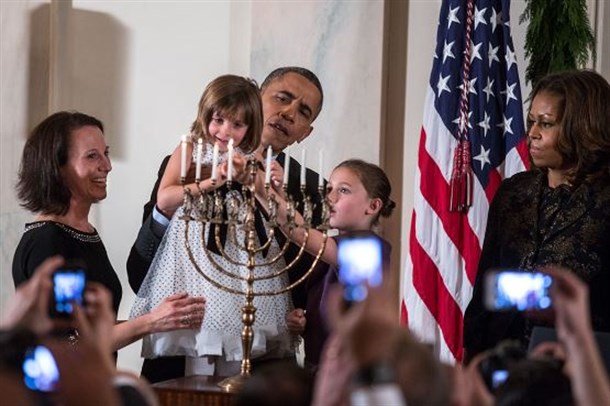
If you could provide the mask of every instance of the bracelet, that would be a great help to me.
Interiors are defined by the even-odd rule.
[[[79,333],[77,329],[75,328],[68,333],[67,338],[68,343],[72,346],[78,344],[79,338]]]
[[[380,361],[361,368],[355,372],[352,378],[352,382],[357,385],[370,385],[394,382],[395,380],[395,370],[392,364],[388,361]]]

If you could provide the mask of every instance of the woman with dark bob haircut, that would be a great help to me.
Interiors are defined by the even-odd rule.
[[[493,313],[483,308],[483,281],[485,272],[492,268],[521,268],[531,271],[539,270],[548,265],[555,265],[569,270],[586,282],[590,290],[591,321],[595,331],[610,331],[610,84],[595,71],[579,70],[552,74],[540,80],[533,90],[528,117],[528,142],[532,169],[513,176],[502,183],[490,206],[485,238],[472,300],[467,309],[464,322],[464,342],[467,358],[492,347],[505,338],[516,338],[527,344],[533,327],[546,324],[542,320],[534,318],[527,319],[517,312]]]
[[[67,261],[77,261],[84,266],[88,280],[101,283],[112,292],[114,312],[118,311],[122,293],[121,284],[110,262],[105,248],[97,231],[89,221],[89,213],[92,204],[103,200],[106,196],[107,177],[112,168],[109,158],[109,150],[103,134],[103,124],[96,118],[77,112],[58,112],[43,120],[32,132],[24,147],[17,185],[18,196],[25,208],[36,214],[34,221],[25,225],[25,230],[14,256],[12,269],[15,286],[19,285],[31,277],[38,266],[48,257],[60,255]],[[197,327],[202,321],[204,309],[204,299],[191,297],[186,294],[177,294],[167,298],[149,313],[114,326],[112,333],[113,349],[118,349],[150,333]]]

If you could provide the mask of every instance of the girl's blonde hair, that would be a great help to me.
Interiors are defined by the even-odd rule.
[[[228,119],[236,119],[243,114],[243,121],[248,127],[246,134],[239,146],[242,151],[249,153],[255,150],[260,143],[263,125],[262,104],[258,87],[254,80],[234,75],[224,75],[218,77],[207,85],[199,101],[198,114],[191,127],[191,133],[195,142],[200,138],[209,141],[211,137],[208,133],[208,128],[214,113],[217,113]]]

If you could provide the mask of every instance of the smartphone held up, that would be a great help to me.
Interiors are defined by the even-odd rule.
[[[381,284],[383,275],[383,266],[382,243],[379,237],[372,235],[361,235],[355,234],[353,235],[342,236],[338,243],[338,257],[339,279],[344,288],[344,298],[347,303],[358,302],[366,298],[368,291],[368,286],[372,287],[376,287]]]
[[[552,277],[548,274],[519,269],[503,269],[501,270],[489,270],[485,276],[484,297],[484,302],[487,309],[493,311],[510,311],[545,310],[550,308],[552,304],[550,293],[550,289],[553,282]]]
[[[51,299],[50,312],[52,317],[63,318],[71,318],[75,305],[83,306],[84,300],[84,295],[86,284],[86,273],[83,265],[74,263],[64,267],[54,272],[52,276],[53,291]]]
[[[55,390],[59,380],[59,370],[51,351],[46,347],[42,345],[38,345],[30,348],[26,351],[22,367],[25,385],[31,390],[45,392],[51,392]]]

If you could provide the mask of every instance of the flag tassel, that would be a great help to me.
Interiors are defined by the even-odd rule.
[[[467,212],[472,204],[473,182],[473,175],[471,167],[470,141],[462,139],[459,143],[454,153],[454,160],[450,185],[450,211],[455,212]]]

